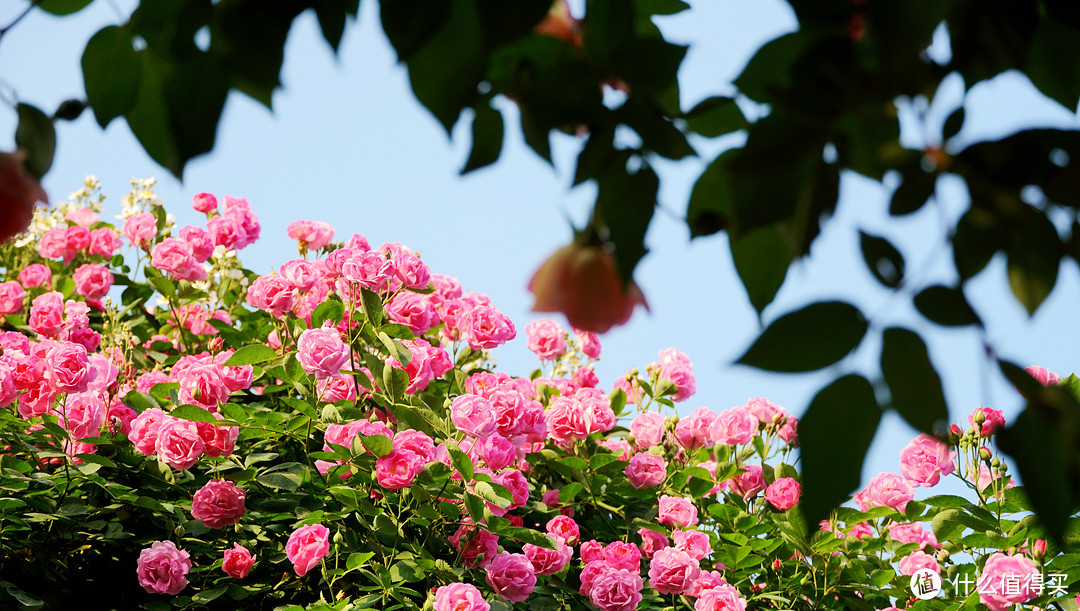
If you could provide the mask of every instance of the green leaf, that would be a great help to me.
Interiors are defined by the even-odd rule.
[[[73,121],[79,117],[86,108],[86,102],[76,99],[68,99],[61,103],[53,114],[52,119],[54,122],[58,120]],[[113,265],[118,267],[120,264],[114,263]]]
[[[474,474],[474,467],[471,458],[462,451],[453,440],[447,440],[446,444],[451,461],[454,467],[462,476],[465,481],[472,481]]]
[[[346,569],[350,571],[358,568],[362,566],[375,555],[370,552],[356,552],[351,554],[350,554],[346,562]]]
[[[613,168],[599,177],[596,210],[600,218],[610,232],[610,240],[614,247],[614,256],[619,274],[625,283],[631,281],[634,268],[647,251],[644,244],[645,235],[653,215],[659,183],[657,175],[650,168],[641,168],[635,173],[626,172],[625,166]]]
[[[509,491],[503,486],[482,481],[476,481],[473,488],[477,496],[491,504],[503,509],[509,507],[512,503],[512,498]],[[506,493],[502,494],[497,488],[501,488]]]
[[[960,106],[949,115],[944,122],[942,140],[947,140],[955,136],[961,129],[966,115],[964,107]]]
[[[277,353],[271,348],[265,345],[259,344],[251,344],[240,348],[223,364],[226,366],[237,366],[250,365],[267,361],[277,357]]]
[[[81,62],[88,103],[92,108],[99,125],[104,128],[115,118],[126,114],[134,108],[139,90],[143,62],[134,48],[134,38],[130,29],[117,26],[108,26],[97,32],[86,45]]]
[[[858,309],[848,303],[835,301],[814,303],[798,311],[786,314],[771,323],[739,359],[738,363],[769,371],[790,372],[803,372],[816,370],[834,364],[853,350],[861,341],[868,327],[866,320]]]
[[[956,268],[962,282],[973,277],[986,267],[995,253],[1004,246],[1005,232],[995,217],[987,211],[971,207],[958,221],[953,240],[953,255]]]
[[[872,275],[883,285],[890,288],[898,288],[904,277],[905,264],[902,254],[886,239],[866,233],[860,230],[860,245],[864,259]]]
[[[971,307],[960,288],[935,285],[925,289],[914,297],[914,304],[920,313],[931,321],[944,326],[951,326],[982,325],[981,320]]]
[[[1072,114],[1077,110],[1077,103],[1080,96],[1080,57],[1073,51],[1080,46],[1080,34],[1075,27],[1071,27],[1055,19],[1045,17],[1040,19],[1034,33],[1028,52],[1028,69],[1026,74],[1034,85],[1045,95],[1061,104]]]
[[[408,582],[415,582],[423,579],[425,573],[421,567],[411,560],[402,560],[391,566],[389,572],[391,578],[395,583]]]
[[[751,303],[759,315],[773,300],[785,280],[787,270],[794,259],[784,230],[778,223],[756,229],[738,236],[729,236],[729,244],[734,264]]]
[[[1008,278],[1013,294],[1032,316],[1055,286],[1061,259],[1064,254],[1064,247],[1054,226],[1045,213],[1029,207],[1008,234],[1006,249],[1008,259]]]
[[[891,328],[884,330],[881,360],[881,370],[889,387],[892,398],[891,404],[906,421],[919,431],[932,435],[936,432],[944,431],[948,425],[948,411],[939,376],[930,361],[925,342],[915,333],[906,329]]]
[[[324,322],[328,320],[335,325],[339,325],[344,316],[344,304],[340,301],[336,299],[329,299],[316,307],[313,311],[311,317],[311,328],[316,329],[321,328]]]
[[[193,405],[179,405],[169,412],[169,415],[175,418],[202,423],[218,423],[219,421],[215,418],[214,414],[203,408]]]
[[[370,435],[362,436],[361,441],[364,447],[373,455],[377,458],[387,455],[393,450],[393,446],[391,440],[384,435],[379,434],[375,435]]]
[[[292,492],[296,491],[302,483],[304,468],[300,463],[292,462],[288,462],[271,467],[256,477],[256,481],[269,487],[283,489]]]
[[[583,485],[579,482],[572,482],[563,486],[559,490],[558,496],[559,500],[565,503],[572,503],[576,497],[583,489]]]
[[[280,75],[287,36],[294,20],[309,4],[305,2],[277,2],[267,3],[260,0],[234,0],[215,4],[213,18],[210,24],[211,44],[209,51],[223,71],[232,87],[242,91],[269,108],[272,104],[272,94],[280,84]]]
[[[315,0],[314,7],[324,38],[333,50],[337,53],[344,32],[348,10],[348,0]]]
[[[477,97],[477,86],[483,77],[485,66],[479,20],[473,0],[451,0],[450,17],[406,62],[413,91],[417,98],[439,121],[449,133],[464,108],[471,105]]]
[[[498,160],[502,149],[504,134],[504,126],[502,114],[485,103],[474,105],[474,115],[472,125],[472,149],[465,166],[461,171],[462,176],[474,170],[485,167],[494,163]]]
[[[718,137],[744,128],[748,125],[745,117],[733,98],[725,97],[710,97],[698,104],[682,116],[686,121],[687,130],[709,138]]]
[[[384,316],[384,312],[381,299],[377,293],[365,288],[361,290],[361,303],[365,316],[370,324],[376,328],[380,326]]]
[[[686,136],[670,121],[666,118],[660,110],[632,96],[617,112],[623,123],[629,126],[640,136],[644,150],[654,152],[663,157],[674,160],[678,160],[691,156],[696,156],[696,153],[687,141]]]
[[[730,186],[731,176],[729,166],[735,155],[736,149],[729,149],[716,157],[706,168],[696,181],[692,190],[688,206],[687,217],[691,238],[713,234],[727,228],[730,215]]]
[[[92,3],[93,0],[42,0],[37,6],[42,10],[53,15],[62,16],[70,15],[83,9]]]
[[[937,495],[926,498],[922,502],[932,507],[964,508],[971,504],[968,500],[962,497],[954,495],[942,494],[944,495]]]
[[[229,586],[227,585],[211,589],[201,591],[193,595],[191,601],[197,604],[206,604],[222,596],[229,590]]]
[[[814,525],[827,517],[831,510],[840,505],[859,484],[863,461],[880,421],[881,411],[877,404],[872,386],[864,377],[849,375],[834,381],[815,396],[798,426],[801,456],[803,464],[801,506],[807,524]]]
[[[380,16],[383,30],[398,54],[398,62],[405,62],[431,39],[446,21],[451,11],[451,2],[447,0],[416,0],[415,2],[403,3],[392,0],[380,0]]]
[[[412,358],[412,353],[397,340],[392,338],[383,331],[379,331],[377,335],[379,339],[393,358],[403,367],[409,364]]]
[[[52,120],[42,111],[31,105],[20,103],[16,108],[18,116],[18,125],[15,136],[16,147],[23,150],[28,154],[24,165],[29,172],[39,178],[48,172],[52,164],[56,146],[56,135]]]
[[[896,216],[906,215],[918,211],[934,193],[937,175],[926,172],[916,167],[903,174],[903,181],[894,192],[890,203],[889,214]]]
[[[515,540],[547,549],[556,549],[556,545],[551,536],[530,528],[520,527],[513,527],[509,529],[509,536]]]

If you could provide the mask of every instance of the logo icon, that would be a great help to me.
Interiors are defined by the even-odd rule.
[[[940,575],[928,568],[921,568],[912,575],[909,583],[912,594],[917,598],[921,600],[927,600],[933,598],[940,592],[942,583]]]

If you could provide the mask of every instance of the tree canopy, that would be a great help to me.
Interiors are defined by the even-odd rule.
[[[915,99],[932,100],[945,77],[959,74],[967,90],[1006,71],[1020,71],[1045,95],[1075,113],[1080,90],[1080,7],[1063,0],[945,0],[928,4],[895,0],[789,0],[800,27],[760,47],[732,84],[736,95],[681,100],[677,73],[688,47],[667,41],[653,18],[693,9],[681,0],[586,1],[582,18],[573,18],[564,3],[545,0],[381,0],[381,26],[408,71],[413,94],[449,132],[470,108],[472,149],[461,172],[468,173],[498,161],[507,126],[492,100],[501,96],[517,102],[524,141],[541,157],[550,161],[552,133],[583,134],[573,185],[594,181],[598,188],[592,220],[578,240],[613,252],[617,269],[627,284],[645,252],[644,237],[654,212],[660,179],[653,168],[657,159],[680,160],[697,154],[687,136],[713,138],[744,130],[746,145],[724,151],[711,161],[697,180],[687,205],[686,222],[693,238],[727,232],[734,262],[750,303],[760,313],[771,303],[793,262],[805,256],[838,202],[841,173],[853,172],[876,181],[899,177],[888,211],[899,218],[934,204],[935,186],[942,175],[960,178],[971,196],[965,213],[949,229],[955,283],[910,287],[900,251],[883,236],[860,235],[865,262],[876,279],[938,326],[982,328],[983,323],[965,297],[965,287],[1000,252],[1008,260],[1006,281],[1020,304],[1032,315],[1054,289],[1063,260],[1080,260],[1080,132],[1051,128],[1023,130],[995,140],[957,146],[954,138],[964,123],[963,105],[941,125],[924,125],[927,140],[918,149],[901,147],[898,106]],[[145,0],[122,25],[105,27],[91,38],[81,58],[87,96],[49,110],[20,103],[17,145],[27,153],[25,168],[38,178],[49,170],[57,141],[54,124],[90,110],[102,127],[122,118],[154,161],[181,178],[187,161],[211,150],[227,94],[235,89],[270,107],[292,21],[307,10],[315,11],[327,43],[336,49],[360,1]],[[858,379],[839,377],[811,402],[810,412],[832,409],[837,400],[868,415],[851,421],[850,448],[838,448],[825,431],[810,427],[800,431],[806,455],[832,450],[860,459],[883,410],[893,409],[920,431],[941,434],[948,412],[939,376],[920,335],[905,328],[882,328],[852,304],[827,300],[774,318],[739,362],[777,372],[812,371],[833,365],[869,338],[881,338],[880,376],[872,381],[878,393]],[[1028,399],[1028,408],[1003,435],[1002,444],[1014,457],[1042,521],[1060,538],[1080,499],[1080,381],[1044,388],[1018,366],[998,357],[987,340],[987,355]],[[809,519],[821,517],[846,494],[861,460],[830,464],[849,473],[816,479],[809,463],[804,505]],[[75,14],[92,0],[35,0],[26,9]],[[1061,456],[1061,469],[1045,470],[1040,455]],[[758,103],[763,115],[750,122],[740,109]],[[947,54],[926,53],[936,31]],[[627,128],[638,136],[633,144],[614,137]],[[210,44],[199,45],[197,33],[207,31]]]

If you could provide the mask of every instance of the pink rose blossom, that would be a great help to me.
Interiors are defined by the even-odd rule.
[[[661,594],[681,594],[689,590],[699,574],[700,570],[698,561],[685,552],[672,548],[658,550],[651,560],[648,572],[650,586]]]
[[[491,403],[486,399],[478,395],[466,394],[454,399],[451,405],[451,419],[457,429],[467,435],[475,437],[483,437],[493,433],[498,429]]]
[[[497,554],[498,544],[498,536],[481,529],[473,525],[470,518],[466,517],[465,522],[449,539],[450,542],[457,551],[465,567],[474,568],[479,565],[486,566],[492,562]]]
[[[779,437],[793,448],[799,448],[798,429],[797,431],[798,422],[798,418],[788,415],[779,429],[777,433]]]
[[[20,312],[23,308],[23,303],[26,296],[25,291],[20,283],[16,281],[7,281],[0,284],[0,315],[13,314]]]
[[[665,420],[663,416],[657,412],[647,412],[637,416],[630,424],[630,433],[634,437],[635,443],[638,448],[645,449],[658,444],[662,442],[665,430]]]
[[[565,353],[567,349],[566,333],[558,323],[550,319],[544,318],[529,323],[526,327],[528,339],[527,348],[538,356],[541,361],[553,360]]]
[[[51,291],[38,296],[32,301],[30,317],[28,323],[32,330],[45,337],[55,337],[65,326],[64,300],[62,294],[57,291]]]
[[[667,463],[662,456],[649,453],[640,453],[632,456],[624,472],[633,487],[639,489],[658,486],[667,479]]]
[[[158,408],[150,408],[139,414],[131,423],[131,427],[128,437],[138,451],[144,455],[148,456],[155,453],[159,430],[164,422],[171,418]]]
[[[245,235],[241,224],[237,219],[219,215],[212,218],[207,221],[207,228],[213,240],[214,246],[222,246],[227,250],[237,250],[243,247]]]
[[[739,593],[737,589],[726,583],[719,586],[702,591],[694,607],[695,611],[745,611],[747,602]]]
[[[249,574],[253,567],[255,562],[255,558],[248,549],[242,546],[238,543],[234,543],[233,547],[225,550],[223,558],[222,569],[225,573],[234,578],[239,579],[243,579]]]
[[[151,263],[153,267],[167,274],[172,278],[193,281],[198,281],[206,279],[206,269],[196,261],[191,244],[180,238],[169,237],[158,243],[151,251]]]
[[[141,551],[138,559],[137,574],[139,583],[148,593],[176,595],[180,593],[187,585],[186,575],[191,571],[191,564],[188,552],[178,549],[172,541],[154,541],[150,548],[145,548]]]
[[[882,472],[872,478],[866,488],[860,510],[865,511],[872,507],[879,506],[888,506],[898,511],[903,512],[908,502],[912,500],[914,495],[914,488],[899,474]]]
[[[409,292],[403,292],[394,296],[386,306],[386,313],[393,322],[404,325],[410,329],[415,336],[423,335],[427,330],[439,322],[438,316],[432,304],[420,294]]]
[[[502,552],[495,556],[491,563],[487,565],[485,579],[496,595],[512,603],[521,602],[527,599],[534,589],[536,584],[536,571],[525,555]]]
[[[571,517],[560,515],[548,521],[546,525],[547,533],[571,546],[576,545],[580,537],[580,531],[576,522]]]
[[[376,460],[376,474],[379,485],[389,490],[396,490],[410,486],[415,477],[423,468],[426,463],[423,458],[411,451],[403,449],[395,449]]]
[[[593,582],[589,592],[589,602],[600,611],[635,611],[643,598],[641,593],[644,583],[638,571],[634,570],[619,569],[601,574]]]
[[[104,297],[112,286],[114,281],[113,275],[106,267],[96,264],[85,264],[76,269],[73,276],[76,286],[76,292],[90,301],[97,301]]]
[[[755,496],[766,488],[761,466],[759,465],[744,465],[744,471],[725,483],[733,493],[740,495],[743,499],[747,501]]]
[[[128,435],[131,429],[131,422],[139,415],[135,411],[121,403],[117,402],[108,409],[106,417],[107,428],[110,433]]]
[[[348,348],[342,339],[340,332],[335,328],[329,327],[318,329],[308,329],[301,334],[297,342],[298,353],[297,357],[304,371],[314,375],[320,380],[338,374],[349,358]]]
[[[674,436],[677,443],[691,453],[700,448],[711,445],[715,442],[714,426],[718,419],[717,414],[707,407],[699,407],[689,416],[679,421],[674,430]]]
[[[98,436],[107,414],[105,405],[99,393],[93,392],[85,392],[83,393],[69,394],[66,401],[57,410],[61,416],[60,423],[71,435],[75,440]]]
[[[669,546],[669,538],[662,533],[642,527],[637,531],[642,540],[640,547],[642,554],[645,558],[652,558],[656,552]]]
[[[757,431],[759,423],[756,417],[747,409],[743,407],[738,407],[722,411],[713,426],[712,433],[717,443],[728,445],[740,445],[749,443]]]
[[[920,434],[900,451],[900,471],[910,484],[917,486],[935,486],[940,480],[940,476],[952,473],[955,467],[953,463],[957,453],[950,451],[946,444],[926,434]]]
[[[193,518],[201,520],[204,526],[208,528],[218,529],[235,524],[246,514],[244,490],[227,480],[209,480],[193,495],[191,512]]]
[[[18,275],[18,281],[26,288],[34,288],[42,286],[47,286],[51,281],[51,270],[45,265],[39,263],[35,263],[25,267]]]
[[[599,359],[601,352],[601,345],[595,333],[592,332],[575,329],[575,333],[580,344],[582,353],[586,356],[592,359]]]
[[[87,250],[88,254],[107,258],[111,258],[114,254],[122,245],[122,241],[118,233],[113,229],[109,227],[103,227],[91,230],[89,234],[89,245]]]
[[[484,599],[481,591],[471,584],[457,582],[438,587],[435,591],[435,599],[433,605],[434,611],[490,611],[490,606]]]
[[[523,545],[523,551],[538,575],[553,575],[560,572],[568,565],[573,554],[573,549],[561,541],[552,539],[556,549],[550,549],[530,544]]]
[[[673,526],[690,527],[695,526],[698,522],[697,509],[689,498],[664,495],[659,498],[659,509],[658,520],[661,524],[665,524]]]
[[[707,571],[701,571],[698,578],[693,583],[687,595],[698,598],[707,590],[724,587],[731,587],[724,578],[720,570],[726,570],[726,567],[721,563],[715,563],[719,570]],[[779,559],[774,559],[774,568],[778,566]]]
[[[711,541],[708,534],[704,532],[696,530],[677,530],[672,533],[674,544],[674,548],[687,553],[695,559],[700,560],[712,553]]]
[[[925,530],[920,523],[906,524],[895,524],[888,526],[890,538],[902,544],[911,543],[915,543],[922,547],[929,545],[935,548],[940,548],[938,541],[933,532]]]
[[[1023,603],[1041,594],[1030,577],[1041,573],[1038,568],[1028,557],[1020,555],[1008,555],[998,552],[993,554],[986,560],[977,585],[980,595],[980,601],[992,611],[1006,611],[1016,604]]]
[[[79,207],[69,212],[65,215],[65,219],[72,222],[81,227],[88,228],[99,220],[100,217],[98,213],[87,207]]]
[[[474,349],[491,349],[501,345],[515,338],[516,332],[513,322],[506,316],[492,307],[478,306],[468,312],[460,322],[464,340]]]
[[[904,575],[912,575],[921,569],[929,569],[940,575],[941,568],[935,557],[920,550],[916,550],[900,560],[899,565],[900,573]]]
[[[48,351],[44,376],[54,392],[61,393],[80,393],[86,391],[89,384],[93,381],[94,371],[90,366],[86,350],[84,346],[70,342],[56,342]]]
[[[755,397],[750,399],[743,407],[749,411],[759,422],[759,424],[766,426],[774,425],[780,422],[786,416],[785,409],[766,398]]]
[[[1005,421],[1003,413],[999,410],[985,407],[980,407],[971,414],[968,415],[969,424],[974,427],[975,423],[974,419],[976,414],[981,410],[983,417],[983,423],[979,429],[981,437],[989,437],[1004,427]]]
[[[191,468],[203,454],[205,445],[195,422],[188,421],[170,417],[158,427],[155,450],[160,460],[174,468],[181,471]]]
[[[301,220],[291,223],[287,228],[287,236],[291,239],[297,240],[299,246],[302,251],[312,250],[317,251],[322,249],[332,241],[335,233],[334,227],[328,223],[321,221]]]
[[[206,261],[211,257],[214,247],[213,238],[204,230],[198,227],[190,226],[186,226],[179,230],[179,238],[189,244],[191,248],[193,259],[198,263],[202,263]]]
[[[668,380],[675,386],[676,390],[671,399],[676,402],[681,402],[687,400],[695,394],[696,390],[696,381],[692,371],[692,367],[679,364],[673,364],[671,365],[662,367],[659,374],[660,379]]]
[[[148,248],[150,244],[157,234],[156,220],[153,214],[148,212],[144,212],[128,217],[125,221],[122,227],[121,232],[128,242],[137,248],[142,249]]]
[[[389,280],[393,277],[395,270],[393,263],[380,252],[364,250],[353,250],[341,265],[341,273],[345,280],[375,292],[382,292],[387,288]]]
[[[193,204],[192,206],[196,211],[204,213],[209,213],[217,209],[217,205],[218,205],[216,197],[212,194],[203,192],[198,194],[193,197]]]
[[[773,483],[769,485],[765,492],[765,498],[777,509],[781,511],[785,511],[795,506],[798,502],[801,491],[801,485],[794,479],[789,477],[777,478]]]
[[[251,285],[248,291],[247,302],[254,307],[269,312],[274,315],[280,317],[286,312],[291,310],[297,297],[297,289],[285,278],[275,273],[258,277]]]
[[[330,546],[329,537],[329,529],[323,525],[317,523],[300,527],[291,534],[286,544],[285,549],[288,560],[292,563],[295,571],[298,576],[302,577],[318,564],[320,560],[328,555]]]
[[[401,253],[391,258],[394,266],[394,274],[390,281],[391,289],[395,291],[403,287],[413,289],[427,289],[431,283],[430,268],[418,257],[411,253]]]
[[[1050,371],[1045,368],[1035,365],[1037,366],[1031,366],[1025,369],[1028,374],[1035,378],[1038,382],[1044,386],[1051,386],[1059,383],[1060,377],[1057,373]]]
[[[630,570],[637,574],[640,570],[641,551],[634,543],[618,541],[614,541],[605,546],[603,552],[603,558],[606,563],[617,569],[623,569]]]
[[[196,424],[200,437],[204,443],[204,454],[209,457],[228,456],[232,454],[239,434],[239,427],[229,427],[200,422]],[[219,420],[225,419],[220,413],[213,413],[214,417]]]

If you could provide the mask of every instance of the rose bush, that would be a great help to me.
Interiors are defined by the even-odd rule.
[[[661,350],[657,361],[601,387],[591,364],[602,354],[597,336],[543,319],[524,326],[541,368],[524,377],[495,370],[489,351],[517,337],[516,325],[482,294],[464,290],[454,278],[433,272],[407,247],[392,242],[373,249],[362,235],[334,244],[332,226],[306,221],[289,227],[302,256],[263,276],[243,268],[237,253],[262,233],[253,209],[244,199],[198,194],[193,208],[207,216],[206,227],[177,227],[145,182],[137,182],[118,227],[100,219],[100,195],[92,181],[71,202],[38,212],[29,233],[2,247],[3,328],[0,339],[0,608],[84,608],[94,599],[111,608],[434,609],[438,611],[695,609],[990,609],[1072,603],[1080,581],[1076,518],[1062,543],[1049,542],[994,447],[1005,416],[989,407],[973,411],[966,431],[955,424],[946,437],[919,435],[899,454],[896,472],[876,475],[826,521],[808,528],[801,514],[797,418],[760,396],[725,411],[696,406],[679,417],[674,403],[691,399],[696,387],[691,359],[675,349]],[[943,594],[919,600],[910,579],[928,570],[943,578]],[[1033,369],[1039,380],[1078,393],[1080,380]],[[945,482],[967,491],[964,495],[926,491]]]

